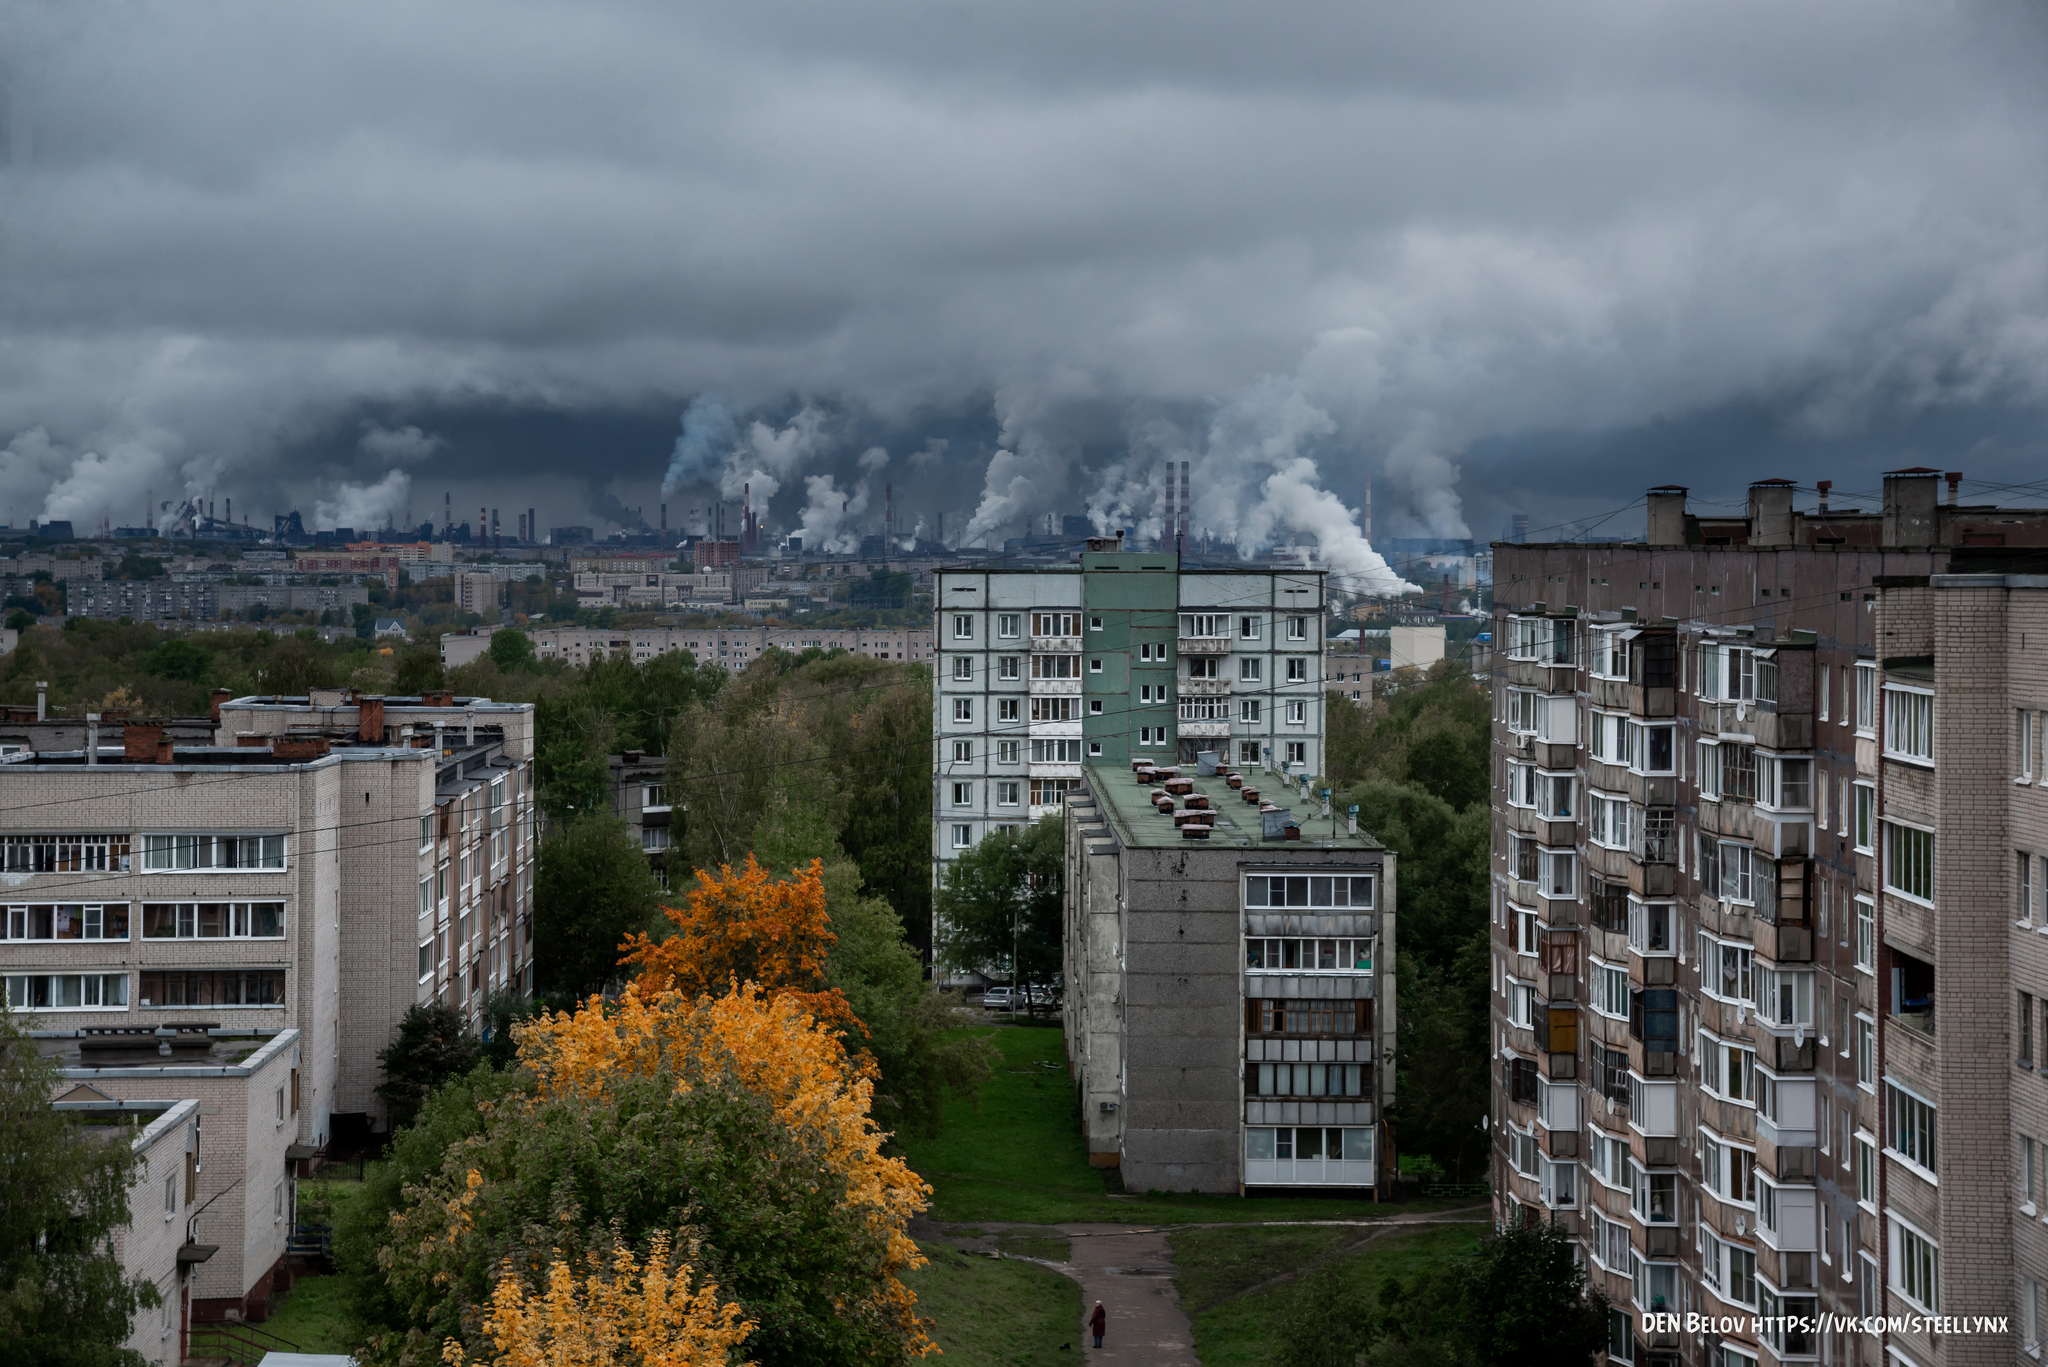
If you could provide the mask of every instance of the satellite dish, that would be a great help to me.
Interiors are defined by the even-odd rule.
[[[1739,1237],[1746,1234],[1746,1217],[1738,1215],[1735,1222],[1735,1231]]]

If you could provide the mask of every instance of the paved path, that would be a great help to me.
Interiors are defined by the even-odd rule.
[[[1035,1232],[1055,1230],[1070,1240],[1069,1260],[1064,1263],[1030,1258],[1079,1282],[1083,1295],[1083,1323],[1076,1325],[1074,1342],[1082,1351],[1081,1362],[1152,1367],[1201,1367],[1192,1342],[1192,1328],[1175,1288],[1169,1236],[1187,1230],[1305,1225],[1358,1227],[1385,1233],[1404,1226],[1489,1222],[1486,1206],[1477,1206],[1345,1220],[1295,1220],[1208,1222],[1153,1226],[1073,1222],[1051,1226],[996,1222],[940,1224],[923,1220],[914,1221],[910,1232],[917,1239],[937,1239],[978,1252],[995,1254],[998,1235],[1003,1231]],[[1094,1350],[1085,1322],[1097,1300],[1103,1301],[1108,1320],[1104,1349]],[[1293,1272],[1272,1281],[1289,1280]]]
[[[1085,1325],[1076,1326],[1084,1361],[1105,1364],[1143,1364],[1147,1367],[1200,1367],[1192,1345],[1192,1330],[1173,1283],[1169,1229],[1074,1223],[1055,1226],[1072,1240],[1066,1272],[1082,1285],[1084,1320],[1100,1299],[1108,1316],[1104,1348],[1095,1350]]]

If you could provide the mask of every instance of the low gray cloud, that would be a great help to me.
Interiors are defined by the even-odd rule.
[[[867,531],[883,500],[860,454],[878,445],[902,458],[898,525],[945,520],[952,541],[996,540],[1051,512],[1157,521],[1164,459],[1201,466],[1195,516],[1230,545],[1319,542],[1366,580],[1378,572],[1343,532],[1371,474],[1378,532],[1492,536],[1508,508],[1574,519],[1626,502],[1737,413],[1756,417],[1751,447],[1710,453],[1694,483],[1758,477],[1760,452],[1805,452],[1866,483],[1911,432],[1952,442],[1991,478],[2040,458],[2048,396],[2048,79],[2041,11],[2014,4],[1812,3],[1292,6],[754,2],[271,5],[29,0],[1,16],[0,495],[27,515],[132,521],[144,498],[227,494],[258,515],[294,504],[405,515],[404,502],[543,506],[543,525],[754,491],[780,525],[845,539],[865,480]]]

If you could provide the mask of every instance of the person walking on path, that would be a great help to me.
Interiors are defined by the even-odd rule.
[[[1094,1341],[1094,1347],[1100,1349],[1103,1345],[1107,1316],[1103,1303],[1098,1300],[1088,1322]]]

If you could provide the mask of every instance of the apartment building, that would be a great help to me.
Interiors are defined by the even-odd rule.
[[[1322,772],[1324,571],[1183,565],[1171,550],[1124,551],[1120,540],[1095,537],[1073,565],[950,567],[935,572],[939,655],[934,683],[934,867],[938,870],[992,828],[1015,827],[1055,810],[1082,778],[1084,765],[1120,766],[1138,758],[1193,767],[1198,751],[1215,751],[1225,763],[1309,776]]]
[[[1593,1280],[1613,1303],[1609,1361],[1642,1364],[2009,1362],[2037,1337],[2048,1234],[2035,1216],[2048,1111],[2031,1044],[2048,948],[2035,928],[2048,829],[2033,776],[2048,682],[2027,652],[2026,634],[2048,631],[2030,581],[2010,575],[2048,548],[2048,511],[1960,505],[1932,470],[1888,474],[1879,509],[1798,508],[1787,481],[1752,485],[1746,517],[1693,516],[1679,487],[1650,490],[1644,543],[1495,545],[1493,878],[1494,1184],[1497,1216],[1532,1208],[1576,1231]],[[1859,1333],[1798,1322],[1808,1315],[2007,1315],[2013,1332]],[[1712,1335],[1647,1328],[1647,1311],[1705,1314],[1723,1322]]]
[[[490,990],[531,990],[532,707],[444,694],[389,699],[318,689],[309,697],[250,697],[220,703],[211,745],[180,745],[149,724],[126,722],[120,747],[104,746],[89,718],[87,744],[74,752],[23,752],[0,758],[0,788],[11,814],[0,836],[8,892],[0,910],[0,980],[14,1009],[34,1013],[37,1029],[97,1033],[179,1029],[299,1032],[303,1141],[316,1148],[382,1127],[377,1058],[408,1006],[433,1000],[460,1007],[477,1023]]]
[[[537,657],[581,665],[622,653],[638,664],[667,653],[687,650],[702,664],[718,663],[737,670],[771,648],[797,653],[807,649],[845,650],[879,659],[929,663],[933,655],[933,632],[922,628],[822,628],[758,626],[748,627],[660,628],[611,629],[568,627],[537,629],[531,633]]]
[[[1306,781],[1248,767],[1234,770],[1207,751],[1194,765],[1158,767],[1145,758],[1082,765],[1082,787],[1065,802],[1064,1035],[1092,1165],[1117,1168],[1129,1188],[1217,1192],[1295,1189],[1374,1190],[1384,1182],[1383,1112],[1394,1096],[1394,1071],[1380,1066],[1395,1040],[1395,856],[1308,797]]]

